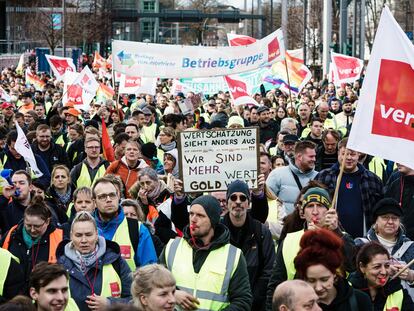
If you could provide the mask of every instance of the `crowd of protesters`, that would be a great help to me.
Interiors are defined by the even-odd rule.
[[[220,92],[208,97],[190,92],[172,93],[173,80],[159,80],[154,94],[121,94],[105,100],[94,99],[87,110],[79,110],[70,102],[62,104],[63,82],[45,73],[37,74],[46,83],[42,90],[27,86],[23,75],[10,67],[1,70],[0,85],[10,96],[10,100],[0,100],[0,170],[12,172],[10,179],[2,179],[0,201],[0,310],[251,310],[255,311],[288,310],[414,310],[414,268],[401,271],[414,257],[414,212],[413,208],[414,169],[347,148],[347,138],[351,129],[362,81],[338,87],[326,80],[309,82],[299,94],[283,92],[277,88],[254,94],[255,104],[235,107],[228,92]],[[185,193],[180,178],[178,132],[243,128],[255,126],[259,129],[260,153],[257,189],[250,189],[242,179],[231,182],[225,192]],[[30,164],[16,149],[18,134],[16,123],[26,134],[42,177],[36,177]],[[103,123],[109,134],[115,159],[106,159],[102,145]],[[111,79],[93,68],[98,82],[111,85]],[[181,114],[183,100],[193,106]],[[337,182],[342,164],[343,173],[339,187]],[[337,187],[336,202],[332,198]]]

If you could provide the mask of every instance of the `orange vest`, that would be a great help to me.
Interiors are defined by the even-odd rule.
[[[63,230],[61,229],[55,229],[49,236],[49,253],[48,262],[51,263],[56,263],[57,261],[56,254],[56,250],[59,244],[63,239]],[[3,248],[7,250],[9,249],[10,241],[11,234],[16,230],[18,225],[16,225],[11,228],[7,234],[2,247]]]

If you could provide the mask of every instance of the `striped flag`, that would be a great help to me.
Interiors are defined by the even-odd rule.
[[[96,98],[97,101],[105,101],[108,99],[113,99],[114,94],[115,96],[115,91],[109,86],[105,85],[104,83],[100,83],[99,87],[97,91]]]
[[[27,69],[25,73],[25,82],[26,86],[34,86],[36,90],[43,90],[44,87],[46,83],[40,79],[37,75],[31,73],[29,69]]]

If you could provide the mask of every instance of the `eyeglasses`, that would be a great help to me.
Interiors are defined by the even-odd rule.
[[[43,222],[43,224],[36,225],[28,224],[24,224],[24,225],[27,231],[28,230],[32,229],[35,230],[40,230],[46,223],[47,222]]]
[[[102,201],[104,201],[109,197],[110,200],[115,200],[117,197],[117,193],[115,192],[110,192],[112,193],[102,194],[96,195],[97,200],[104,202]]]
[[[243,202],[247,201],[247,197],[244,195],[238,195],[234,194],[230,196],[230,200],[234,202],[235,202],[239,199],[242,203]]]

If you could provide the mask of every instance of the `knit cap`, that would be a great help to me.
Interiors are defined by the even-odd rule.
[[[197,204],[202,206],[210,220],[212,227],[214,228],[219,224],[220,220],[221,209],[219,201],[214,197],[210,195],[204,195],[197,198],[192,202],[191,206]]]
[[[234,180],[233,182],[228,185],[226,196],[226,200],[228,201],[231,195],[236,192],[239,192],[244,193],[250,202],[250,192],[247,183],[243,181],[239,180]]]
[[[320,203],[326,207],[328,210],[331,206],[331,200],[329,194],[325,189],[318,187],[315,187],[308,189],[303,196],[302,207],[306,207],[306,205],[312,202],[316,202]]]

